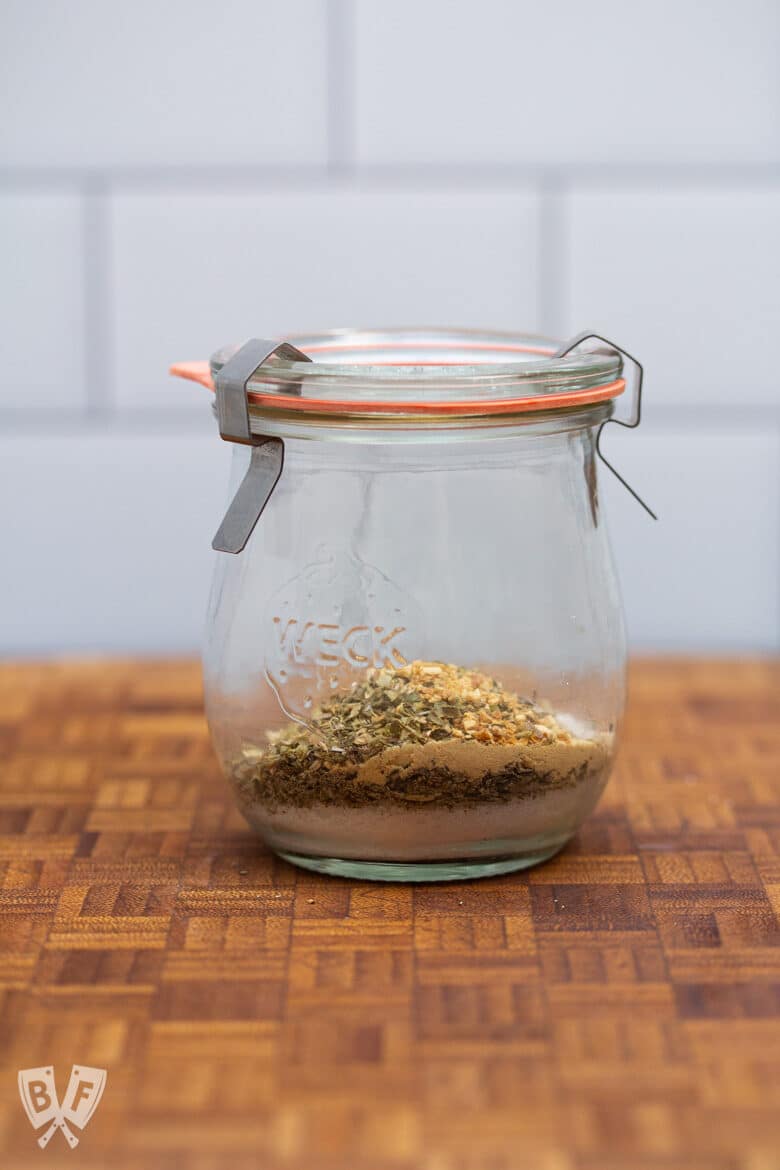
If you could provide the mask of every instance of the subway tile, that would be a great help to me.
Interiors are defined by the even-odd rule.
[[[711,0],[704,15],[700,0],[660,0],[653,4],[628,4],[621,0],[553,0],[545,4],[518,4],[510,0],[484,0],[480,5],[454,5],[448,0],[381,0],[355,4],[356,132],[358,162],[368,164],[438,163],[487,164],[622,162],[704,163],[777,161],[777,122],[780,98],[776,83],[776,51],[780,14],[776,0],[747,0],[739,6],[727,0]]]
[[[183,435],[173,428],[165,434],[75,434],[0,438],[0,493],[14,505],[5,509],[2,537],[8,556],[0,621],[0,652],[38,653],[72,650],[159,652],[196,651],[200,643],[213,558],[210,542],[226,503],[229,448],[213,435]],[[723,434],[645,429],[644,433],[625,434],[613,428],[604,435],[605,453],[661,516],[655,524],[604,468],[601,473],[602,490],[626,606],[631,648],[656,650],[733,652],[777,649],[780,577],[780,439],[776,432]]]
[[[600,480],[626,608],[629,639],[632,649],[727,652],[780,650],[780,431],[770,423],[765,429],[712,433],[705,429],[675,430],[644,427],[637,433],[608,427],[603,436],[604,454],[659,515],[657,523],[648,517],[605,467],[600,470]]]
[[[537,197],[527,191],[367,190],[294,191],[259,194],[122,194],[115,197],[112,216],[116,382],[119,405],[186,406],[200,403],[197,389],[171,380],[165,372],[171,360],[206,357],[223,343],[252,336],[275,336],[314,329],[356,325],[463,324],[534,330],[538,324]]]
[[[212,6],[182,0],[140,0],[120,5],[94,0],[70,0],[66,3],[30,3],[26,0],[6,0],[3,13],[3,62],[0,85],[5,116],[0,124],[0,152],[6,165],[135,166],[250,164],[322,164],[327,152],[326,29],[327,5],[316,0],[266,4],[235,0]]]
[[[6,553],[3,577],[3,604],[0,608],[0,651],[7,654],[105,650],[159,653],[197,650],[201,640],[213,557],[210,544],[226,503],[228,447],[215,437],[188,436],[172,431],[166,435],[72,434],[0,438],[0,494],[9,504],[3,509],[2,538]]]
[[[82,203],[77,195],[12,192],[0,192],[0,252],[4,260],[0,268],[0,350],[3,356],[0,377],[0,408],[78,407],[85,402],[84,335],[84,276]]]
[[[598,327],[645,361],[648,410],[654,402],[682,405],[728,404],[734,407],[736,423],[740,404],[780,404],[780,377],[773,344],[780,318],[780,184],[761,190],[728,189],[644,190],[577,190],[569,196],[566,228],[568,277],[563,289],[565,332],[574,333],[585,327]]]

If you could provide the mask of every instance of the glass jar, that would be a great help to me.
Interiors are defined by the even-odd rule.
[[[624,701],[625,646],[620,601],[598,490],[597,437],[625,386],[619,352],[582,348],[558,358],[554,342],[505,334],[405,330],[378,333],[338,332],[261,345],[266,356],[255,370],[258,348],[225,349],[206,362],[172,368],[217,388],[222,435],[235,440],[231,493],[233,504],[215,544],[238,555],[217,554],[204,657],[206,710],[215,748],[242,812],[268,845],[288,861],[320,872],[386,880],[445,880],[503,873],[544,861],[562,848],[596,804],[610,774]]]

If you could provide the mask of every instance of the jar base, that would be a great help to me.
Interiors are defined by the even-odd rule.
[[[344,859],[307,855],[275,849],[278,856],[292,864],[304,869],[327,875],[359,880],[394,882],[448,882],[492,877],[532,867],[549,860],[563,848],[565,842],[560,842],[551,847],[511,857],[497,858],[448,859],[438,861],[400,862]]]

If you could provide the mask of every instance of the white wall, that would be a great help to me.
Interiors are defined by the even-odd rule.
[[[634,647],[739,651],[777,648],[780,613],[780,447],[777,340],[780,318],[780,90],[776,84],[780,7],[775,0],[655,0],[651,3],[500,0],[139,0],[122,5],[93,0],[5,0],[0,18],[0,648],[9,653],[104,649],[182,651],[198,644],[212,556],[208,545],[223,508],[227,453],[199,388],[167,378],[170,360],[204,356],[231,339],[347,324],[448,323],[498,326],[565,336],[592,325],[646,361],[646,418],[640,434],[605,434],[605,450],[662,515],[656,526],[604,475]]]

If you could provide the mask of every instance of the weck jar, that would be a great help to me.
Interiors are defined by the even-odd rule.
[[[224,348],[207,363],[184,363],[172,371],[215,388],[220,433],[234,445],[230,506],[214,543],[217,550],[204,656],[206,710],[214,746],[245,818],[277,854],[300,866],[326,873],[387,880],[444,880],[494,875],[542,862],[562,848],[596,804],[609,777],[624,700],[625,649],[620,600],[599,496],[597,439],[625,388],[623,352],[595,337],[565,346],[535,337],[449,330],[343,331]]]

